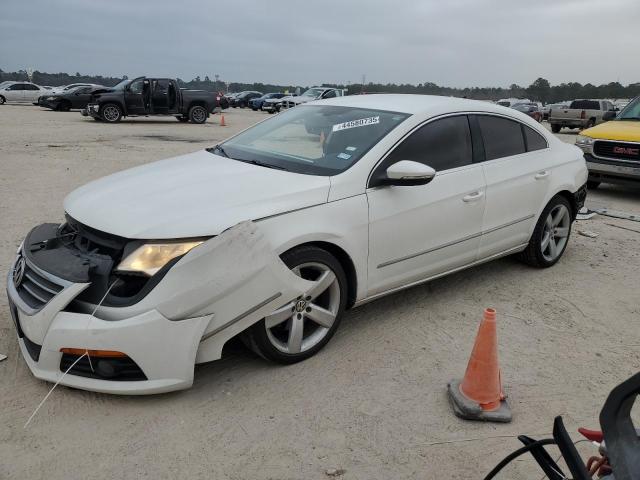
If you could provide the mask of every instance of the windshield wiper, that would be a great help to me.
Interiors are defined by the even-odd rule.
[[[218,152],[223,156],[229,158],[230,158],[228,154],[227,154],[222,146],[218,144],[214,147],[206,150],[210,152],[210,153],[214,153]]]
[[[266,163],[255,160],[254,160],[235,159],[237,160],[246,163],[248,163],[259,166],[269,168],[286,171],[289,171],[284,167],[280,166]]]

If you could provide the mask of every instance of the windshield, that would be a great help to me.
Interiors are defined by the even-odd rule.
[[[626,106],[618,116],[616,120],[640,120],[640,97],[637,97]]]
[[[322,89],[315,88],[311,88],[304,92],[301,96],[313,97],[314,98],[320,95],[321,95],[324,90]]]
[[[498,101],[497,104],[501,106],[509,107],[510,106],[510,102],[506,101]]]
[[[110,88],[117,90],[123,90],[129,83],[133,81],[134,80],[124,79],[123,80],[119,82],[119,83],[112,87]]]
[[[282,113],[243,132],[210,151],[233,159],[298,173],[326,176],[336,175],[344,171],[354,164],[379,141],[404,120],[409,117],[410,114],[351,107],[313,105],[297,107]]]

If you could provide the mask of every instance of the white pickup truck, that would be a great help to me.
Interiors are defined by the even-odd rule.
[[[549,113],[549,122],[554,133],[558,133],[563,127],[584,129],[589,128],[615,117],[616,110],[614,106],[610,101],[604,100],[574,100],[568,107],[562,108],[552,108]]]

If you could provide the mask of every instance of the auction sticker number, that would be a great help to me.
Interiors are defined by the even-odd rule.
[[[361,127],[369,125],[378,124],[380,123],[380,116],[371,117],[360,119],[354,120],[338,124],[333,125],[332,130],[334,132],[347,129]]]

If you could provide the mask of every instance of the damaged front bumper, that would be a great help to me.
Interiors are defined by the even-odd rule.
[[[279,258],[255,224],[244,222],[203,243],[179,259],[138,303],[122,307],[88,304],[77,300],[80,294],[91,287],[91,281],[70,281],[43,270],[25,250],[30,246],[23,246],[7,278],[7,291],[23,357],[34,375],[40,379],[82,389],[116,394],[148,394],[188,388],[193,383],[194,364],[219,359],[225,342],[280,306],[305,293],[313,284],[293,274]],[[32,294],[40,299],[36,303]]]

